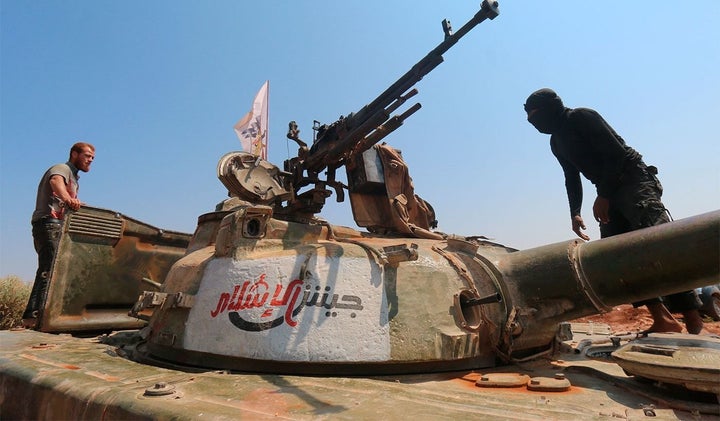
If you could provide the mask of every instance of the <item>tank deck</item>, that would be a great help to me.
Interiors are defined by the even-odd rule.
[[[0,419],[215,419],[399,419],[409,417],[415,419],[511,419],[535,420],[556,419],[644,419],[652,415],[656,419],[720,419],[720,407],[713,401],[689,401],[675,391],[662,390],[651,384],[643,384],[627,377],[619,366],[606,360],[587,358],[578,348],[589,343],[575,340],[552,359],[543,359],[481,371],[373,377],[313,377],[216,372],[194,372],[173,370],[140,364],[123,357],[123,347],[102,343],[97,339],[48,334],[28,330],[0,331]],[[483,376],[493,378],[501,373],[509,375],[524,374],[548,383],[551,389],[556,373],[562,373],[572,384],[567,391],[533,391],[526,388],[477,387],[476,382]],[[123,342],[123,337],[116,334],[110,337]]]

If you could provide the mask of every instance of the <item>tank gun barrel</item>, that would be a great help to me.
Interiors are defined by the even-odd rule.
[[[508,317],[507,326],[513,326],[514,333],[507,331],[508,338],[512,337],[512,349],[519,350],[545,345],[552,339],[558,323],[594,314],[610,311],[614,306],[667,295],[717,283],[720,278],[720,210],[587,243],[578,240],[557,243],[512,253],[497,262],[496,266],[505,289],[503,293],[508,309],[516,309]]]

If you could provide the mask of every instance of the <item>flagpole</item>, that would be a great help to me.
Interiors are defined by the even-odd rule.
[[[264,112],[266,116],[266,129],[265,140],[263,148],[264,154],[263,158],[268,161],[268,155],[269,133],[269,95],[270,91],[269,80],[266,80],[267,87],[266,98],[265,105],[264,103],[265,108]]]

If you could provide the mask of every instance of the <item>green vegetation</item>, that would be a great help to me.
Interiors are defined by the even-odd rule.
[[[12,275],[0,279],[0,330],[6,330],[15,327],[21,326],[22,313],[27,303],[32,287],[17,276]]]

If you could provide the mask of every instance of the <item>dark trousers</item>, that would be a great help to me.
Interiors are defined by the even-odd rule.
[[[57,219],[49,218],[43,218],[32,223],[32,233],[35,249],[38,255],[38,267],[28,303],[22,317],[23,319],[36,318],[40,309],[44,306],[51,273],[52,265],[57,250],[62,229],[62,221]]]
[[[610,205],[609,214],[610,222],[606,224],[600,224],[600,233],[603,238],[665,223],[671,220],[666,208],[661,201],[662,187],[656,176],[658,170],[654,167],[648,167],[640,163],[626,170],[622,180],[622,185],[609,199]],[[663,301],[672,312],[681,312],[700,308],[701,303],[695,291],[686,291],[658,298],[632,303],[635,307]]]

